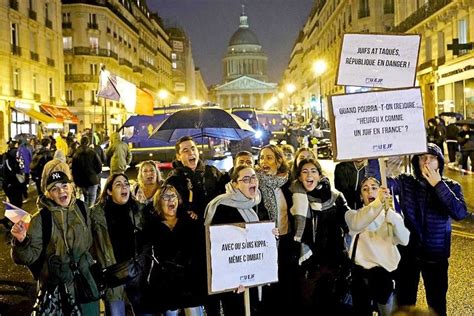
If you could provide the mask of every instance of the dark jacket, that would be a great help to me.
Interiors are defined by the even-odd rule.
[[[33,180],[38,181],[41,179],[42,174],[44,167],[48,161],[53,160],[53,156],[52,151],[48,149],[43,147],[33,154],[32,160],[30,164],[30,172],[33,179]]]
[[[405,218],[405,225],[410,231],[410,240],[407,248],[419,257],[425,260],[436,260],[445,259],[450,256],[451,236],[451,219],[460,220],[464,218],[468,215],[461,187],[458,183],[445,177],[433,188],[422,176],[419,166],[419,155],[415,155],[412,159],[412,166],[415,174],[403,174],[394,178],[389,178],[388,183],[389,187],[393,194],[399,198],[401,210]],[[438,156],[440,174],[442,175],[444,164],[444,158],[439,147],[430,143],[428,145],[428,153]]]
[[[99,175],[102,169],[100,159],[94,150],[86,146],[81,145],[77,150],[73,157],[72,162],[72,173],[75,184],[79,187],[85,188],[94,185],[99,184]]]
[[[206,282],[205,257],[205,245],[197,236],[204,233],[203,226],[196,221],[186,218],[180,218],[172,230],[155,214],[149,214],[144,231],[147,239],[153,247],[155,256],[160,265],[154,269],[150,275],[150,286],[147,290],[151,295],[145,298],[145,309],[152,312],[170,310],[200,305],[204,303]]]
[[[17,159],[17,148],[10,148],[5,155],[5,158],[3,166],[3,178],[4,176],[3,184],[3,188],[6,194],[14,193],[16,190],[20,190],[22,188],[22,184],[17,180],[16,174],[21,174],[21,169],[19,163]]]
[[[178,217],[180,217],[188,211],[194,211],[199,217],[199,219],[203,219],[204,211],[209,202],[218,195],[225,192],[225,180],[222,173],[215,166],[204,165],[203,161],[199,161],[195,171],[185,166],[179,161],[174,161],[173,164],[174,169],[170,173],[165,183],[174,186],[179,193],[183,201],[183,203],[178,211]],[[192,202],[191,199],[191,190],[192,192]]]
[[[461,147],[461,151],[474,151],[474,130],[465,131],[463,130],[459,132],[458,143],[459,143]]]

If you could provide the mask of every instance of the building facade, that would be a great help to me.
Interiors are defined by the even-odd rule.
[[[36,1],[2,0],[0,4],[0,74],[0,137],[0,150],[5,150],[7,139],[23,133],[41,136],[42,130],[48,127],[60,129],[61,125],[55,124],[57,120],[41,112],[41,105],[50,106],[65,105],[64,94],[64,81],[61,26],[61,2],[57,0],[40,0]]]
[[[250,29],[247,16],[242,5],[242,12],[239,19],[240,23],[238,29],[234,32],[229,41],[227,52],[222,61],[224,70],[223,83],[214,88],[215,101],[224,108],[241,107],[251,107],[263,109],[269,100],[274,96],[277,84],[268,82],[267,71],[267,57],[262,48],[255,33]]]
[[[298,37],[292,50],[287,68],[279,85],[279,91],[287,96],[283,100],[284,111],[295,114],[302,115],[307,119],[316,114],[327,118],[327,96],[333,94],[344,92],[344,87],[335,85],[335,80],[343,33],[351,32],[367,32],[382,33],[389,32],[394,26],[394,0],[316,0],[311,12]],[[314,64],[318,61],[325,65],[325,70],[320,74],[314,73]],[[292,89],[287,89],[290,85]]]
[[[425,110],[425,118],[428,119],[443,112],[457,112],[462,114],[466,117],[474,118],[474,43],[474,1],[453,0],[419,1],[395,0],[395,32],[422,34],[422,38],[417,73],[417,80],[422,90]],[[462,44],[471,43],[471,49],[463,49],[455,44]]]
[[[69,107],[79,118],[78,130],[85,128],[92,128],[105,131],[116,130],[132,113],[127,113],[122,103],[96,97],[100,70],[104,67],[110,72],[132,83],[154,96],[156,108],[160,105],[158,95],[161,88],[172,92],[171,46],[159,16],[149,11],[145,1],[105,0],[86,1],[63,0],[62,13],[63,46],[64,52],[65,100]]]

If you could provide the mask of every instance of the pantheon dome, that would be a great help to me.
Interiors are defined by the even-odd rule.
[[[249,28],[248,19],[244,10],[244,6],[242,6],[242,12],[240,18],[240,23],[239,27],[230,38],[226,54],[223,59],[224,75],[224,82],[228,82],[243,76],[247,76],[265,82],[268,80],[267,75],[267,56],[263,53],[262,48],[255,33]]]

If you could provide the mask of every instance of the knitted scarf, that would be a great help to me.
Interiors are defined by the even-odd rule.
[[[261,192],[265,208],[267,209],[269,217],[271,221],[278,221],[278,209],[276,195],[275,190],[283,186],[288,180],[288,174],[283,176],[277,175],[267,175],[260,171],[257,174],[259,181],[259,188]],[[278,228],[278,222],[277,225]]]
[[[261,199],[261,195],[259,190],[257,188],[257,194],[255,198],[251,199],[247,198],[240,190],[236,189],[229,182],[226,186],[226,193],[220,195],[215,198],[209,202],[205,210],[205,225],[210,225],[215,214],[218,205],[223,204],[237,209],[243,218],[248,222],[254,222],[259,220],[256,212],[251,208],[260,203]]]

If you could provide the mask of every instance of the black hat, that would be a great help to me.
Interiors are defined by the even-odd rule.
[[[49,191],[52,187],[58,183],[68,183],[72,182],[69,178],[64,172],[60,171],[54,171],[49,175],[47,180],[46,183],[46,190]]]

